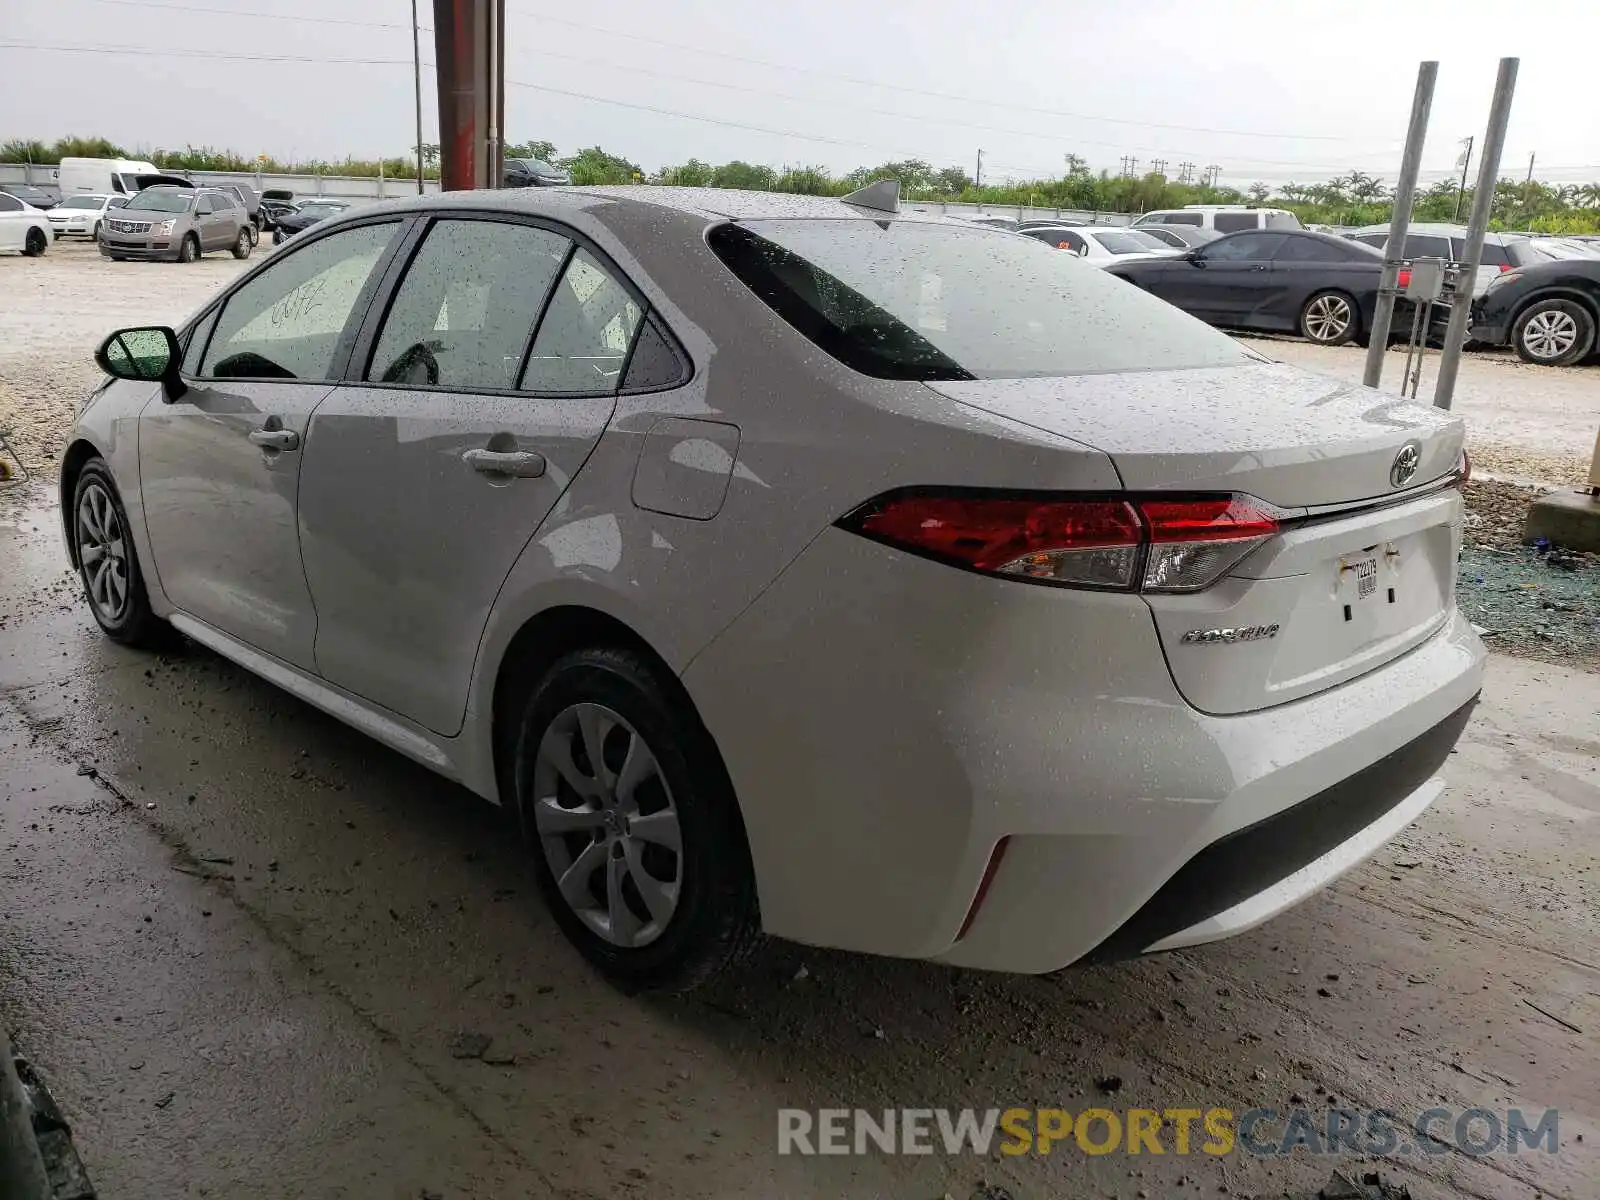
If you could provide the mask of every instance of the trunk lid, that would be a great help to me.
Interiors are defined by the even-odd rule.
[[[1391,661],[1436,632],[1452,611],[1462,503],[1458,491],[1427,486],[1453,475],[1463,449],[1464,424],[1446,412],[1277,363],[1232,367],[1055,378],[937,382],[928,386],[963,403],[1073,439],[1108,454],[1129,492],[1245,492],[1286,510],[1284,527],[1214,585],[1196,594],[1146,594],[1175,684],[1196,708],[1219,714],[1253,711],[1322,691]],[[1396,463],[1411,464],[1416,468],[1405,478]]]

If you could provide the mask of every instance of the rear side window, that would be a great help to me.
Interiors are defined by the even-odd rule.
[[[573,253],[541,320],[521,383],[521,389],[544,394],[596,395],[614,393],[644,313],[624,286],[585,249]]]
[[[1292,236],[1286,236],[1274,256],[1274,262],[1328,263],[1348,261],[1356,257],[1340,245],[1310,236]]]
[[[1480,266],[1509,267],[1512,263],[1503,244],[1492,242],[1486,240],[1482,247]],[[1461,261],[1465,256],[1465,239],[1451,239],[1455,261]]]
[[[1156,214],[1154,220],[1162,224],[1187,225],[1198,227],[1204,225],[1203,216],[1199,213],[1172,212]]]
[[[1259,220],[1256,212],[1219,212],[1214,215],[1214,227],[1221,233],[1228,233],[1259,228]]]
[[[1206,261],[1263,261],[1272,259],[1281,244],[1288,238],[1283,234],[1259,232],[1223,238],[1207,245],[1203,252]]]
[[[668,336],[653,317],[646,321],[640,331],[629,362],[622,390],[629,392],[652,391],[673,387],[686,381],[689,373],[685,362]]]
[[[1265,216],[1265,227],[1269,229],[1300,229],[1304,227],[1299,218],[1292,213],[1284,212],[1267,212]]]
[[[1248,360],[1238,344],[1143,291],[1034,241],[976,228],[901,220],[821,219],[724,224],[711,230],[708,241],[719,258],[751,291],[805,337],[851,369],[882,379],[953,380],[1086,374],[1098,372],[1237,364]]]
[[[1433,235],[1408,234],[1405,240],[1405,258],[1437,258],[1448,260],[1452,258],[1450,239],[1446,237]]]
[[[541,227],[481,220],[441,220],[435,223],[412,261],[392,303],[365,376],[366,380],[401,386],[438,386],[447,388],[508,390],[514,387],[540,308],[570,249],[568,239]]]
[[[1350,239],[1357,242],[1368,245],[1380,250],[1387,244],[1387,233],[1367,233],[1369,234],[1352,235]]]

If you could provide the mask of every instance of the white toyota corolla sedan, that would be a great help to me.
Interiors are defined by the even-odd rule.
[[[764,931],[806,943],[1028,973],[1200,943],[1250,928],[1309,895],[1374,851],[1440,795],[1439,771],[1480,693],[1484,651],[1453,601],[1466,462],[1459,418],[1267,360],[1149,295],[1028,237],[899,211],[889,188],[842,200],[706,190],[569,188],[447,194],[362,208],[318,225],[236,280],[181,326],[114,333],[97,354],[109,377],[81,411],[60,471],[65,534],[96,619],[113,639],[148,644],[176,630],[517,814],[549,906],[579,951],[624,985],[682,990],[710,978]]]

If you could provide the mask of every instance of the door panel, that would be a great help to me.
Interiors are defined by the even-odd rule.
[[[441,734],[460,729],[479,642],[496,596],[511,568],[596,444],[613,411],[616,377],[609,352],[624,357],[643,313],[584,252],[568,257],[568,239],[540,227],[498,221],[446,219],[435,223],[408,268],[375,342],[366,384],[339,386],[316,412],[309,438],[300,495],[301,548],[318,615],[316,662],[326,679]]]
[[[154,399],[141,416],[139,455],[145,515],[157,577],[172,604],[250,645],[301,668],[313,669],[316,619],[299,552],[297,509],[301,465],[312,413],[332,389],[331,376],[362,317],[382,258],[400,224],[396,221],[344,231],[283,255],[227,298],[218,315],[203,322],[186,357],[186,369],[198,363],[198,376],[184,375],[189,389],[175,402]]]
[[[162,589],[174,605],[257,648],[302,668],[313,668],[315,617],[300,560],[295,510],[301,457],[299,450],[253,445],[249,434],[274,424],[303,443],[312,411],[330,390],[329,383],[197,381],[175,404],[154,399],[141,420],[140,449],[141,484],[148,532]]]

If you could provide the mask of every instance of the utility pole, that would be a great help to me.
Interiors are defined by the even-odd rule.
[[[1152,161],[1152,173],[1165,178],[1167,164],[1167,160],[1158,158]]]
[[[1535,153],[1530,153],[1529,163],[1524,194],[1524,225],[1531,224],[1532,214],[1532,190]]]
[[[1431,60],[1420,64],[1389,231],[1385,244],[1384,258],[1373,321],[1365,358],[1363,385],[1376,388],[1381,381],[1383,362],[1391,326],[1400,270],[1404,254],[1439,64]],[[1466,272],[1462,277],[1469,281],[1475,277]]]
[[[980,147],[977,152],[976,170],[974,184],[975,189],[981,187],[982,177],[982,160],[984,152]]]
[[[1216,164],[1210,164],[1205,168],[1208,187],[1215,189],[1220,174],[1221,166]]]
[[[1456,202],[1452,219],[1452,223],[1459,222],[1461,205],[1463,201],[1465,185],[1475,139],[1472,135],[1464,139],[1465,148],[1460,160],[1461,168],[1461,174]]]
[[[417,11],[417,0],[411,0],[413,28],[414,70],[415,96],[415,124],[417,179],[417,191],[420,196],[424,191],[424,164],[420,59],[419,30]]]
[[[1196,164],[1190,161],[1186,161],[1179,164],[1179,182],[1183,184],[1190,184],[1193,180],[1193,174]]]
[[[1480,158],[1479,173],[1460,272],[1436,382],[1434,405],[1447,410],[1451,408],[1460,359],[1467,332],[1476,274],[1481,262],[1483,241],[1493,205],[1496,181],[1514,94],[1520,59],[1507,56],[1500,61],[1485,140]]]

